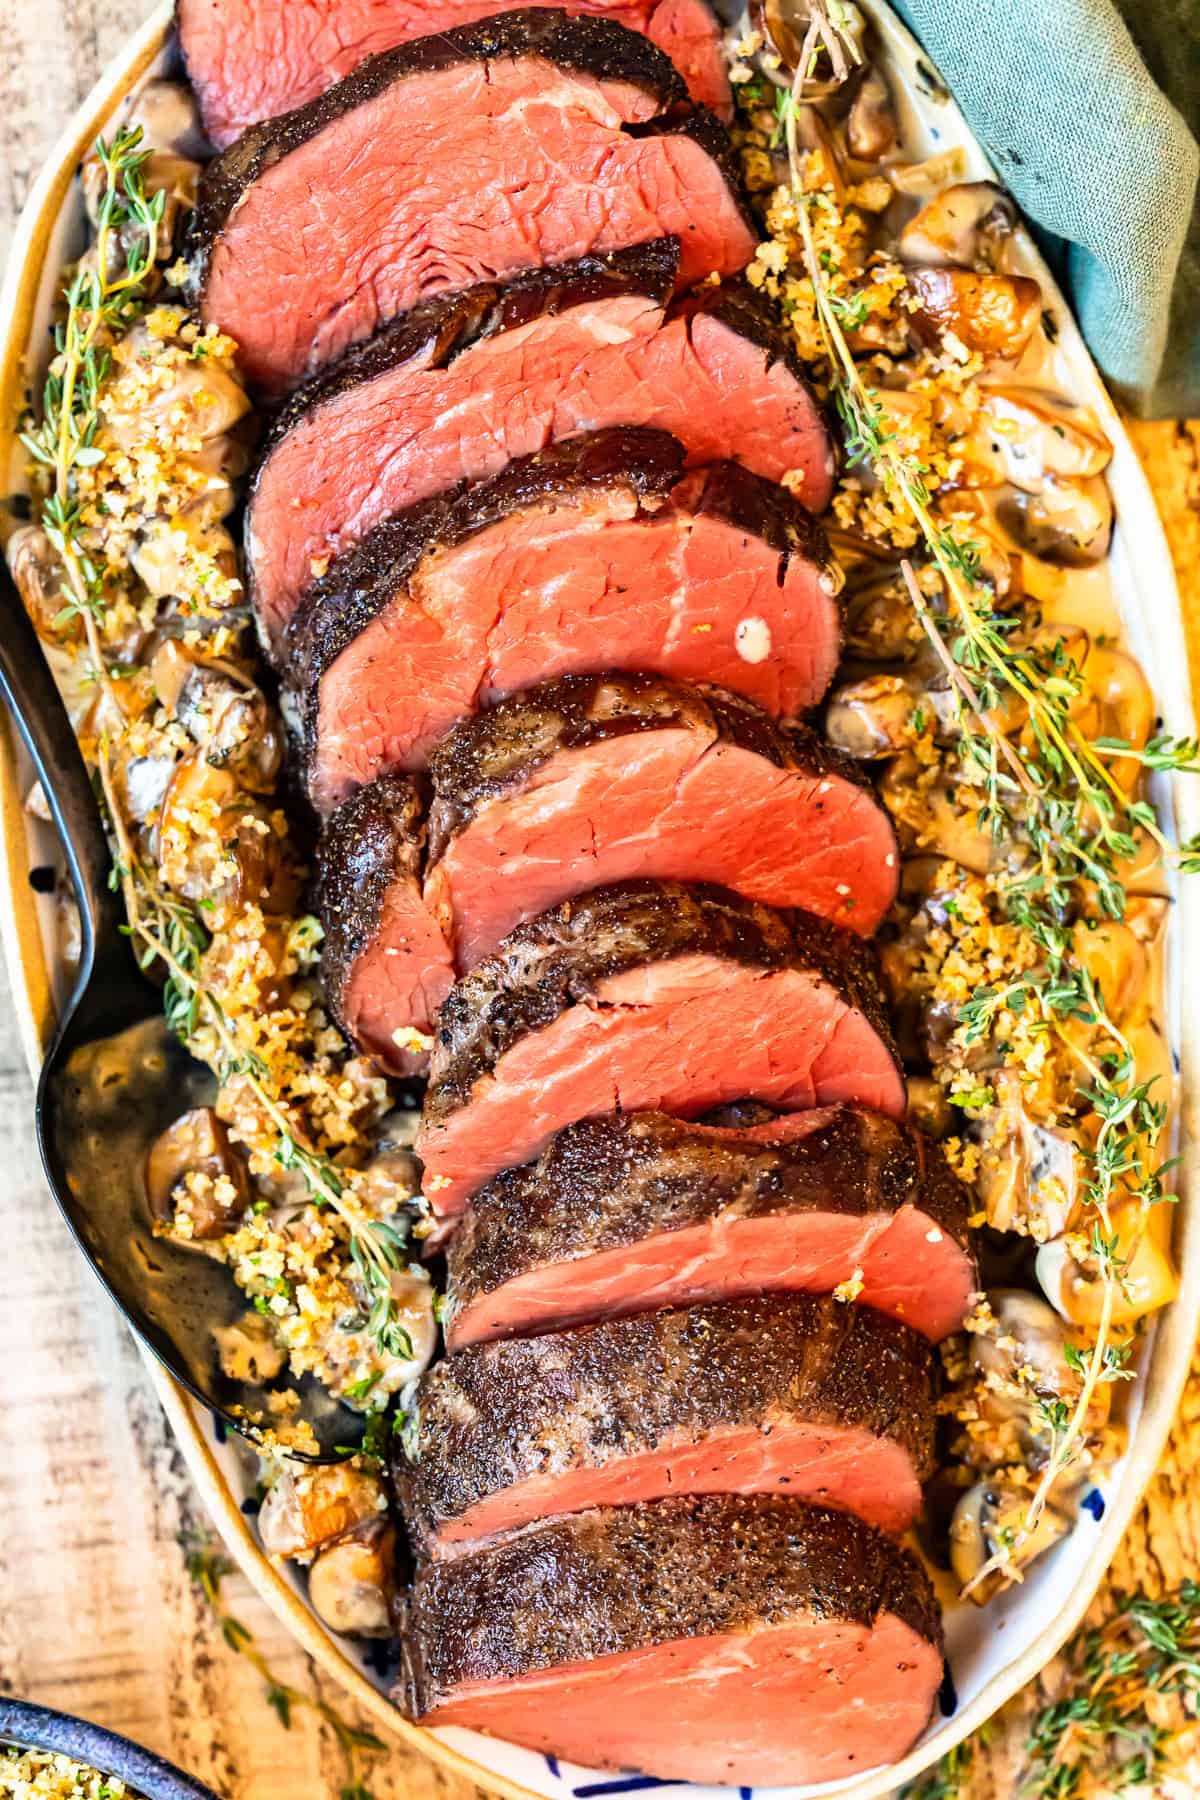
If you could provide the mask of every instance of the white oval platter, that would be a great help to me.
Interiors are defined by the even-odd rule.
[[[1084,1614],[1161,1454],[1187,1373],[1200,1307],[1200,1233],[1196,1104],[1200,1088],[1200,1008],[1183,1005],[1183,969],[1200,966],[1200,886],[1177,893],[1168,963],[1169,1025],[1181,1075],[1180,1193],[1175,1245],[1182,1276],[1179,1298],[1155,1321],[1130,1401],[1128,1450],[1086,1500],[1078,1527],[1017,1589],[982,1613],[966,1605],[952,1609],[947,1621],[948,1677],[939,1717],[903,1763],[820,1788],[773,1790],[783,1800],[835,1793],[844,1800],[875,1800],[921,1772],[978,1726],[1047,1663]],[[147,1354],[152,1379],[211,1516],[240,1567],[310,1655],[339,1680],[373,1721],[448,1769],[498,1794],[552,1800],[592,1800],[654,1788],[690,1790],[691,1800],[753,1799],[750,1789],[708,1788],[586,1771],[462,1729],[421,1730],[404,1722],[386,1697],[391,1670],[329,1633],[309,1610],[300,1579],[267,1561],[243,1505],[253,1494],[254,1466],[240,1446],[215,1435],[212,1423]],[[0,302],[0,462],[12,493],[23,484],[15,428],[28,366],[36,367],[60,267],[82,242],[82,206],[74,176],[81,157],[141,82],[174,66],[170,7],[163,5],[104,74],[56,144],[30,196],[17,229]],[[1058,291],[1031,243],[1022,236],[1019,265],[1039,279],[1060,327],[1059,352],[1074,397],[1094,407],[1116,449],[1109,476],[1118,516],[1110,566],[1128,641],[1146,669],[1168,731],[1194,732],[1185,647],[1171,562],[1154,503],[1135,454]],[[0,746],[0,920],[22,1036],[31,1071],[36,1071],[53,1022],[56,984],[51,902],[33,893],[30,870],[57,860],[51,833],[22,810],[29,778],[22,754],[5,728]],[[910,151],[919,157],[956,149],[962,159],[960,180],[996,177],[920,48],[879,0],[866,7],[877,26]],[[1200,794],[1178,778],[1162,784],[1157,798],[1182,837],[1200,831]]]

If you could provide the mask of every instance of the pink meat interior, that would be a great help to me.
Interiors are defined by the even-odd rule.
[[[680,281],[687,286],[710,272],[733,275],[751,259],[755,242],[721,167],[697,141],[681,131],[632,136],[623,128],[652,118],[658,103],[648,91],[632,83],[576,73],[532,55],[468,61],[396,81],[285,154],[250,185],[216,241],[206,280],[202,315],[238,340],[240,365],[252,384],[276,395],[426,297],[531,268],[675,235],[681,240]]]
[[[796,556],[784,560],[761,539],[712,516],[667,508],[655,517],[637,517],[633,494],[616,488],[576,504],[523,511],[426,560],[409,586],[345,649],[321,680],[314,801],[324,810],[384,769],[420,769],[434,743],[474,707],[542,680],[602,668],[655,671],[686,682],[713,682],[752,699],[775,717],[794,717],[818,702],[832,677],[838,654],[837,607],[817,567]]]
[[[895,897],[899,862],[888,816],[868,791],[845,779],[785,769],[746,749],[685,727],[666,727],[612,738],[551,756],[515,794],[498,796],[452,839],[426,882],[426,900],[451,936],[459,971],[469,970],[518,924],[563,900],[605,884],[641,878],[715,882],[773,907],[799,907],[866,936],[873,933]]]
[[[447,1349],[501,1337],[532,1335],[604,1318],[778,1291],[831,1292],[861,1271],[860,1302],[901,1321],[936,1343],[960,1328],[970,1305],[975,1283],[971,1262],[959,1245],[926,1214],[910,1206],[893,1213],[787,1212],[749,1217],[726,1216],[582,1258],[529,1271],[471,1302],[447,1328]]]
[[[179,29],[190,75],[199,95],[209,136],[220,149],[226,147],[248,127],[306,103],[352,71],[366,58],[418,37],[472,23],[511,9],[513,0],[310,0],[220,0],[179,0]],[[728,117],[731,98],[717,21],[702,0],[566,0],[521,0],[521,5],[561,5],[568,13],[606,17],[644,34],[671,58],[695,100]]]
[[[686,445],[693,465],[730,457],[773,481],[794,468],[805,472],[801,496],[811,510],[821,511],[831,493],[832,465],[825,429],[806,391],[780,362],[766,366],[761,348],[709,315],[663,321],[660,307],[645,297],[628,295],[576,307],[481,341],[441,369],[428,369],[417,358],[314,409],[279,442],[260,473],[249,517],[249,545],[260,615],[272,636],[283,630],[307,582],[387,515],[455,484],[494,475],[509,461],[582,431],[624,424],[651,425],[672,432]]]
[[[543,1519],[602,1506],[625,1506],[673,1495],[780,1492],[790,1498],[853,1513],[867,1523],[896,1535],[908,1528],[921,1506],[921,1491],[910,1457],[898,1443],[861,1430],[780,1418],[759,1429],[741,1425],[708,1432],[701,1442],[663,1440],[654,1449],[608,1461],[603,1466],[571,1469],[532,1477],[489,1496],[439,1530],[437,1547],[442,1552]]]
[[[927,1724],[942,1672],[937,1649],[892,1613],[883,1613],[871,1628],[840,1621],[795,1620],[749,1632],[677,1640],[513,1679],[461,1687],[421,1722],[472,1728],[591,1768],[632,1769],[667,1780],[763,1787],[806,1784],[845,1778],[897,1760],[910,1748]]]
[[[554,1133],[572,1121],[613,1111],[655,1108],[687,1118],[741,1097],[756,1097],[787,1111],[849,1101],[901,1119],[905,1109],[904,1082],[889,1050],[863,1015],[810,972],[789,969],[769,971],[690,954],[630,970],[600,983],[593,1004],[575,1004],[546,1027],[520,1038],[477,1083],[469,1102],[423,1133],[417,1147],[426,1167],[426,1192],[440,1215],[458,1214],[475,1191],[501,1168],[523,1164],[539,1154]]]

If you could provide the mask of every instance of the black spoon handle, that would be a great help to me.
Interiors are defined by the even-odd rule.
[[[119,931],[123,916],[118,896],[109,887],[111,859],[89,774],[64,704],[6,562],[0,556],[0,691],[32,760],[61,842],[81,916],[82,942],[79,988],[83,987],[97,961],[113,956],[127,964],[129,951]]]

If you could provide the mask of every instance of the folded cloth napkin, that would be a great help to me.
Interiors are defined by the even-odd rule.
[[[1132,412],[1144,417],[1200,415],[1200,149],[1200,0],[942,0],[894,0],[898,10],[937,63],[979,140],[1035,228],[1056,276],[1067,291],[1090,349],[1111,387]]]

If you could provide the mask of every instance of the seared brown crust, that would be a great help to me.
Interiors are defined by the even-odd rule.
[[[832,1212],[855,1216],[896,1213],[907,1204],[919,1210],[970,1254],[969,1199],[934,1141],[873,1111],[846,1106],[814,1112],[815,1127],[802,1139],[775,1144],[714,1138],[699,1127],[655,1111],[614,1115],[573,1123],[557,1134],[537,1161],[499,1173],[477,1194],[449,1246],[445,1326],[477,1299],[532,1271],[639,1244],[650,1237],[721,1218],[749,1218],[789,1212]],[[723,1118],[712,1122],[731,1127],[737,1120]]]
[[[414,1584],[404,1636],[404,1665],[396,1698],[411,1718],[419,1719],[465,1684],[498,1681],[681,1639],[752,1631],[802,1618],[851,1622],[868,1628],[888,1612],[940,1651],[943,1645],[940,1614],[929,1579],[914,1559],[883,1535],[846,1515],[770,1495],[665,1500],[627,1508],[599,1509],[545,1524],[466,1557],[424,1566]]]
[[[529,7],[408,41],[362,62],[352,73],[307,104],[250,128],[232,146],[208,164],[201,181],[188,244],[188,297],[195,301],[202,291],[213,246],[248,188],[272,167],[341,118],[398,83],[468,62],[532,56],[604,80],[628,82],[654,96],[660,111],[687,106],[686,86],[667,56],[640,34],[605,19],[571,16],[557,9]],[[713,151],[737,194],[729,140],[716,119]],[[701,140],[708,149],[711,131]]]
[[[284,683],[303,722],[304,753],[310,758],[315,750],[321,678],[347,646],[407,587],[424,558],[452,547],[515,514],[534,507],[569,503],[598,490],[626,490],[658,512],[667,497],[682,510],[718,517],[736,529],[759,537],[782,557],[825,563],[829,550],[820,526],[785,490],[733,462],[720,462],[684,476],[685,448],[672,434],[650,428],[615,427],[570,438],[508,464],[495,478],[457,488],[392,516],[374,529],[305,591],[285,634],[281,660]]]
[[[428,1131],[469,1101],[474,1086],[520,1038],[544,1027],[571,1005],[592,995],[604,980],[629,969],[683,955],[706,954],[765,969],[799,968],[814,972],[850,1005],[862,1011],[885,1045],[893,1045],[875,957],[867,943],[798,909],[784,913],[741,897],[719,886],[646,880],[612,885],[563,903],[516,927],[494,952],[454,985],[441,1010],[425,1103],[424,1126]]]
[[[321,961],[321,976],[329,1009],[346,1036],[353,1036],[343,1014],[343,997],[358,957],[371,945],[378,930],[385,899],[395,881],[408,880],[419,890],[424,859],[426,798],[421,782],[407,775],[387,775],[355,792],[332,813],[322,832],[318,853],[320,887],[317,902],[325,933]]]
[[[434,795],[429,814],[428,868],[441,859],[451,838],[465,829],[488,802],[506,792],[519,789],[538,767],[560,752],[582,749],[613,738],[676,726],[696,731],[710,741],[723,740],[780,767],[802,770],[815,778],[838,777],[865,788],[871,786],[858,764],[832,750],[811,729],[780,727],[751,701],[716,687],[694,688],[665,677],[641,673],[612,672],[563,677],[511,696],[459,723],[432,753],[429,766]]]
[[[486,1497],[531,1477],[597,1467],[673,1440],[690,1445],[716,1429],[743,1427],[771,1431],[792,1420],[859,1431],[894,1440],[907,1453],[921,1482],[932,1472],[934,1457],[933,1350],[916,1332],[881,1315],[822,1296],[795,1294],[662,1311],[534,1338],[508,1340],[468,1348],[448,1358],[423,1377],[416,1398],[417,1444],[415,1463],[398,1450],[394,1470],[397,1492],[416,1541],[425,1548],[440,1530]]]

